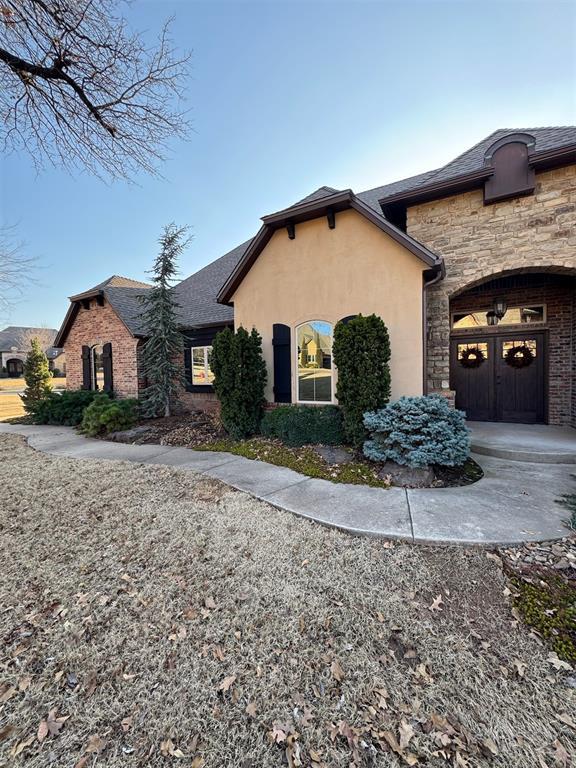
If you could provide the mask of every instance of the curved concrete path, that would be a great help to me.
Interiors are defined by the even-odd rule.
[[[466,487],[438,489],[371,488],[366,486],[338,484],[306,477],[292,470],[224,453],[209,452],[159,445],[129,445],[82,437],[73,428],[0,424],[0,433],[24,435],[31,447],[49,454],[77,459],[108,459],[161,465],[199,472],[222,481],[282,509],[352,533],[432,543],[455,543],[473,545],[500,545],[561,538],[569,533],[565,521],[570,513],[555,501],[561,494],[576,492],[574,465],[546,464],[512,461],[486,456],[474,455],[486,474],[479,482]]]

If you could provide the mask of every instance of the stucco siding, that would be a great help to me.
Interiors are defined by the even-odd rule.
[[[293,346],[295,342],[295,328],[301,323],[313,320],[323,320],[333,324],[349,315],[374,313],[382,317],[390,332],[392,397],[423,394],[422,312],[422,272],[426,267],[419,259],[355,211],[349,210],[336,214],[336,229],[330,229],[324,217],[296,225],[296,238],[290,241],[285,229],[277,230],[233,296],[236,327],[256,328],[263,338],[263,350],[268,369],[267,400],[273,401],[273,362],[272,331],[274,322],[290,326]],[[293,350],[292,361],[292,400],[296,401],[295,354]]]

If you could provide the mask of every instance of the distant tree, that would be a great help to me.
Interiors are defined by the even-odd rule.
[[[27,413],[32,413],[38,404],[46,398],[51,393],[51,374],[49,370],[48,360],[45,353],[42,348],[38,339],[32,338],[31,347],[24,364],[24,373],[26,384],[26,388],[24,393],[21,397],[25,409]]]
[[[0,227],[0,315],[8,314],[14,303],[23,293],[24,287],[32,281],[32,274],[35,264],[35,259],[25,256],[23,243],[17,241],[15,237],[15,227]]]
[[[176,55],[169,38],[169,21],[162,27],[157,46],[149,46],[139,34],[131,31],[120,10],[124,0],[0,0],[0,106],[2,117],[0,132],[6,150],[27,150],[38,167],[46,161],[69,168],[75,167],[113,178],[130,177],[139,170],[154,172],[158,161],[163,160],[168,140],[187,133],[188,123],[179,106],[189,57]]]
[[[52,347],[55,337],[54,331],[44,327],[39,328],[25,328],[18,333],[17,344],[19,350],[25,350],[29,349],[34,339],[37,340],[42,350],[45,352]]]
[[[142,356],[143,372],[148,382],[142,397],[142,409],[145,416],[152,417],[160,415],[170,416],[173,404],[183,384],[183,354],[184,340],[178,328],[177,315],[178,306],[171,291],[172,283],[177,274],[177,260],[190,242],[186,227],[178,227],[173,223],[165,227],[159,240],[160,252],[151,271],[153,287],[140,296],[143,307],[143,321],[147,334]]]

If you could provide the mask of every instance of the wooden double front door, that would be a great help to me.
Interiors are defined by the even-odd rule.
[[[456,407],[466,412],[469,420],[526,423],[543,423],[546,419],[546,375],[547,371],[546,334],[542,332],[487,334],[483,336],[452,337],[451,342],[451,387],[456,393]]]

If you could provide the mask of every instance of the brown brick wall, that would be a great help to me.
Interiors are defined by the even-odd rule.
[[[83,383],[82,370],[82,345],[91,346],[110,342],[112,346],[113,384],[115,393],[120,397],[138,397],[137,339],[133,337],[108,303],[98,307],[96,300],[91,300],[89,309],[80,307],[64,345],[67,369],[67,389],[81,389]]]
[[[576,274],[576,165],[537,174],[535,194],[485,206],[481,189],[410,207],[407,216],[407,232],[445,258],[446,278],[427,290],[427,386],[429,391],[449,391],[450,298],[473,286],[500,274],[539,271],[552,271]],[[571,285],[567,277],[566,288]]]

